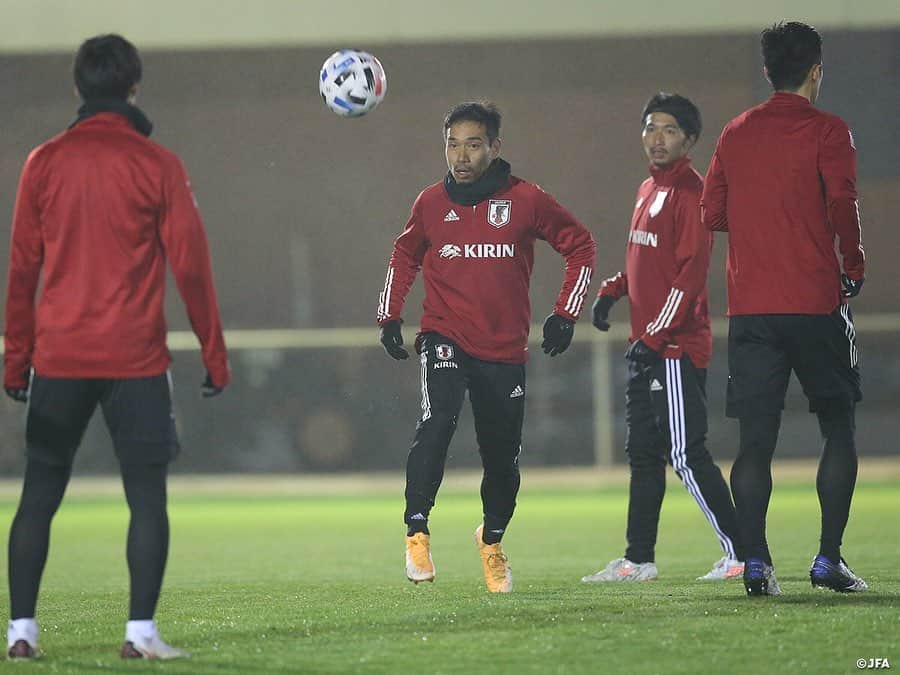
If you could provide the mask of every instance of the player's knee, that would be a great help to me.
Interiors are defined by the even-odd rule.
[[[519,456],[521,445],[518,443],[501,446],[484,446],[480,447],[480,452],[485,473],[496,475],[519,476]]]
[[[665,459],[657,453],[640,452],[633,449],[630,450],[626,449],[626,455],[631,472],[648,473],[664,473],[666,464]]]
[[[18,511],[52,516],[57,509],[63,497],[71,471],[71,465],[63,463],[48,462],[29,456]]]
[[[122,463],[121,468],[123,483],[127,501],[132,513],[139,512],[165,513],[167,500],[167,464]]]
[[[767,455],[774,451],[779,431],[781,418],[780,414],[740,417],[740,447],[739,454]]]
[[[718,471],[714,461],[711,455],[704,445],[690,449],[685,453],[683,465],[694,473],[708,473],[711,471]]]
[[[452,433],[455,431],[458,421],[458,413],[439,411],[432,411],[425,417],[418,422],[417,427],[421,432],[443,434]]]
[[[824,440],[852,446],[854,444],[855,428],[854,412],[851,406],[835,406],[822,408],[817,411],[820,430]]]

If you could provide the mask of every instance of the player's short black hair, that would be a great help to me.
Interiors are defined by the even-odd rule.
[[[761,32],[761,44],[763,61],[771,83],[775,90],[795,90],[802,86],[811,68],[822,62],[822,37],[813,26],[800,22],[785,22],[781,21]]]
[[[692,101],[681,95],[664,92],[660,92],[649,99],[644,108],[641,117],[641,125],[645,123],[647,115],[657,112],[665,113],[674,117],[687,137],[699,138],[702,130],[702,120],[700,111]]]
[[[502,116],[496,105],[488,101],[470,101],[458,104],[449,110],[444,119],[443,132],[445,136],[451,125],[459,121],[470,121],[484,124],[490,144],[499,137]]]
[[[77,89],[83,100],[112,99],[127,100],[131,90],[142,78],[142,64],[137,50],[133,44],[118,34],[105,34],[90,38],[82,43],[76,55],[74,65],[74,78]]]

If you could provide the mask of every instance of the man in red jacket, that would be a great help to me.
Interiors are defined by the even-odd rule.
[[[390,357],[406,360],[408,353],[402,346],[400,315],[409,289],[421,267],[425,284],[424,310],[415,346],[421,362],[422,414],[407,461],[406,512],[406,574],[412,582],[433,581],[436,572],[430,553],[429,515],[442,479],[447,452],[467,390],[471,403],[484,474],[481,490],[484,518],[475,535],[490,592],[512,591],[511,572],[500,542],[513,513],[520,480],[518,467],[526,390],[525,367],[530,316],[529,286],[536,240],[546,240],[566,261],[565,279],[552,314],[544,321],[542,349],[552,357],[567,350],[591,279],[596,244],[587,229],[542,188],[510,175],[510,165],[499,157],[501,115],[492,104],[464,103],[453,108],[444,120],[445,151],[449,170],[443,181],[427,188],[417,197],[405,229],[395,242],[377,316],[381,329],[381,341]]]
[[[724,554],[701,580],[737,579],[743,571],[742,554],[736,541],[735,513],[728,487],[705,445],[707,429],[706,374],[712,347],[706,285],[712,238],[700,223],[701,176],[693,169],[688,153],[702,132],[700,111],[689,99],[675,94],[659,93],[650,99],[641,115],[643,145],[650,163],[650,176],[639,188],[627,243],[625,271],[603,282],[593,308],[593,323],[599,330],[609,330],[608,313],[619,297],[629,297],[632,341],[627,353],[630,377],[626,391],[627,453],[630,471],[626,556],[612,560],[604,569],[581,580],[588,582],[646,581],[656,579],[655,550],[661,506],[665,491],[665,465],[669,461],[713,528]]]
[[[721,134],[706,177],[703,202],[705,224],[709,229],[729,232],[727,273],[730,321],[727,414],[740,420],[740,448],[730,476],[746,562],[744,581],[748,595],[776,595],[780,593],[766,539],[765,520],[772,485],[771,468],[790,372],[796,372],[825,440],[816,482],[822,514],[820,548],[809,571],[812,585],[847,592],[866,590],[866,582],[854,574],[841,557],[840,544],[848,519],[857,470],[855,439],[855,405],[861,398],[857,348],[851,313],[845,299],[857,296],[865,278],[856,189],[856,159],[853,138],[844,120],[813,108],[822,80],[821,37],[814,28],[801,22],[779,23],[761,33],[766,76],[775,90],[773,97],[729,122]],[[837,234],[843,274],[834,251]]]
[[[73,76],[83,103],[71,127],[31,152],[22,173],[13,219],[5,324],[4,387],[10,398],[28,403],[26,435],[27,459],[23,490],[9,538],[9,578],[11,618],[7,634],[10,658],[33,658],[39,638],[35,612],[40,581],[47,555],[50,525],[68,484],[74,456],[96,406],[101,406],[120,465],[131,516],[127,545],[131,595],[123,658],[173,658],[184,655],[161,640],[153,619],[165,568],[169,538],[166,498],[167,465],[178,451],[171,401],[165,319],[163,313],[165,266],[168,259],[201,347],[207,371],[203,396],[217,395],[229,382],[230,374],[212,278],[206,237],[185,170],[176,155],[147,139],[153,126],[133,102],[142,69],[137,49],[119,35],[103,35],[85,41],[77,52]]]

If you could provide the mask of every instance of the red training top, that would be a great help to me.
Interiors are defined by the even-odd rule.
[[[730,232],[727,270],[729,315],[762,314],[829,314],[842,303],[839,263],[834,249],[837,234],[844,272],[853,280],[863,279],[865,270],[856,187],[856,153],[852,135],[843,119],[816,109],[804,96],[777,91],[769,100],[749,110],[728,123],[721,134],[706,177],[702,203],[704,224],[710,229]]]
[[[527,361],[527,340],[530,324],[529,286],[534,257],[534,241],[543,238],[566,260],[565,279],[553,311],[574,321],[579,316],[591,278],[596,245],[589,231],[551,196],[536,185],[512,176],[504,187],[489,198],[471,207],[452,202],[442,182],[428,187],[417,198],[403,233],[396,239],[378,309],[378,324],[400,317],[406,296],[420,268],[424,270],[425,296],[420,330],[437,332],[455,341],[466,353],[481,360],[519,364]]]
[[[631,341],[640,339],[667,358],[679,358],[685,352],[697,368],[707,368],[711,357],[712,343],[707,294],[707,275],[713,236],[701,225],[700,198],[703,187],[702,179],[686,156],[666,168],[650,167],[651,176],[639,186],[626,249],[625,272],[603,282],[599,294],[619,298],[627,295],[630,303]]]
[[[32,366],[41,376],[71,378],[124,378],[160,375],[167,370],[170,358],[166,345],[167,328],[163,312],[166,258],[170,264],[214,385],[228,385],[230,374],[211,272],[207,241],[186,172],[177,156],[136,131],[124,115],[102,112],[84,120],[34,150],[26,162],[20,182],[13,221],[6,309],[4,387],[25,387],[25,371]],[[41,292],[35,309],[36,290],[41,277]]]

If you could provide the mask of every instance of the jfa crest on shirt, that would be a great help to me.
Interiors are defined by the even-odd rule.
[[[527,343],[531,314],[529,290],[536,241],[543,240],[566,259],[565,280],[554,305],[555,312],[574,321],[579,316],[590,282],[595,246],[589,231],[551,196],[534,185],[512,176],[503,188],[477,204],[460,204],[452,201],[442,181],[427,188],[418,196],[402,234],[396,239],[383,289],[379,296],[378,323],[400,318],[406,296],[419,270],[423,273],[425,292],[420,330],[446,336],[447,342],[434,345],[435,367],[453,368],[442,364],[455,363],[460,351],[480,360],[507,363],[524,363],[528,358]]]
[[[488,216],[488,221],[493,227],[498,228],[502,227],[510,222],[511,206],[511,200],[498,200],[492,199],[489,201]]]

